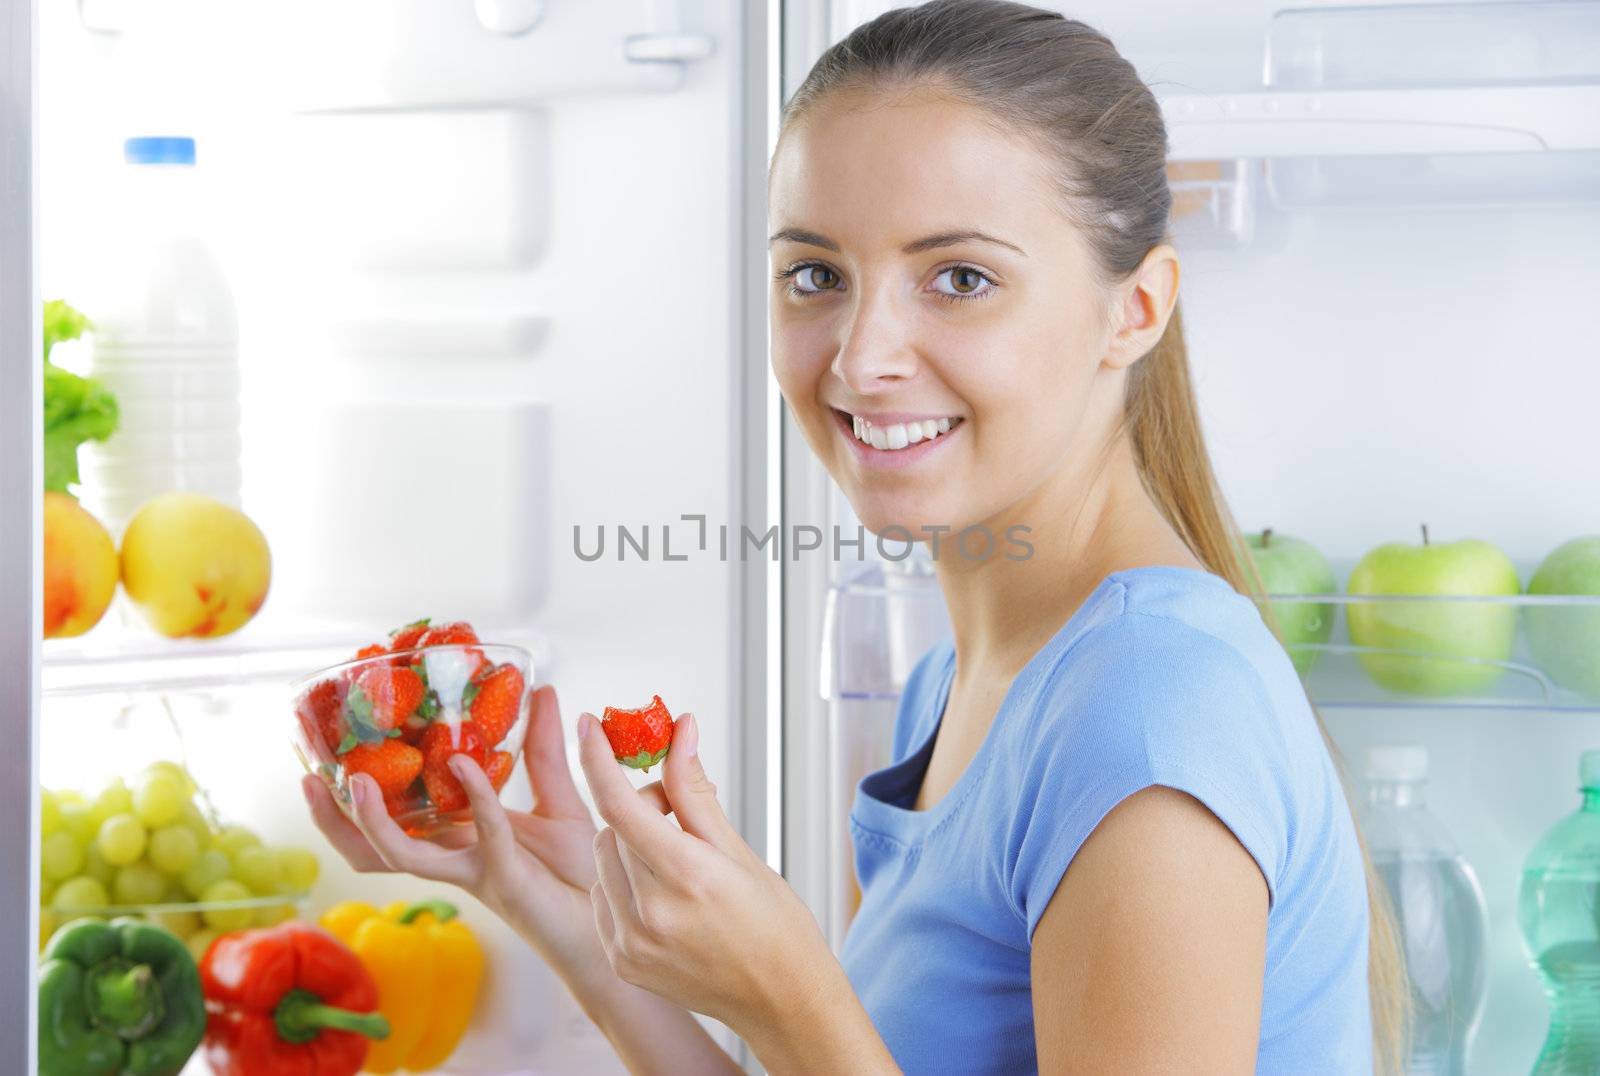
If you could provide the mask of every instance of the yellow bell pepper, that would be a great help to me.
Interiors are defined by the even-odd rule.
[[[383,1075],[402,1068],[419,1073],[431,1070],[447,1059],[465,1032],[475,1006],[484,968],[482,948],[449,903],[435,900],[412,903],[394,902],[381,911],[364,902],[345,902],[332,907],[319,919],[322,926],[352,949],[377,982],[380,1012],[389,1020],[390,1037],[371,1043],[363,1070]]]

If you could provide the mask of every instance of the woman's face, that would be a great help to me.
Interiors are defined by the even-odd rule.
[[[895,97],[856,95],[830,99],[785,133],[770,173],[769,202],[774,280],[771,308],[772,361],[782,392],[811,445],[870,531],[897,524],[920,536],[925,528],[1013,524],[1018,506],[1073,458],[1092,452],[1120,407],[1120,369],[1102,365],[1114,334],[1106,287],[1098,281],[1083,236],[1057,209],[1044,157],[1020,138],[1005,133],[973,106],[929,94]]]

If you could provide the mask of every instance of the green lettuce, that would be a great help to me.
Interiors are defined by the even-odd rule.
[[[104,441],[117,429],[119,413],[116,398],[97,379],[81,377],[54,365],[49,358],[55,343],[79,338],[92,325],[85,316],[60,299],[44,303],[43,329],[44,372],[43,407],[44,489],[65,492],[80,481],[77,460],[78,445],[89,440]]]

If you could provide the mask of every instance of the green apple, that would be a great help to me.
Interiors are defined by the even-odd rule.
[[[1532,654],[1547,674],[1562,686],[1600,700],[1600,604],[1576,604],[1570,605],[1530,606],[1526,613],[1527,634]],[[1527,593],[1542,595],[1600,596],[1600,535],[1576,538],[1561,545],[1546,557],[1530,581]]]
[[[1304,540],[1279,534],[1267,527],[1259,534],[1245,534],[1245,544],[1260,580],[1262,592],[1268,595],[1328,594],[1337,591],[1336,579],[1327,561],[1316,548]],[[1308,673],[1322,652],[1320,646],[1329,640],[1333,628],[1335,608],[1331,603],[1296,601],[1276,601],[1265,603],[1257,599],[1258,606],[1269,605],[1279,628],[1281,640],[1287,649],[1297,671],[1303,676]]]
[[[1421,547],[1393,542],[1368,551],[1352,572],[1347,589],[1350,595],[1418,595],[1419,601],[1354,602],[1347,610],[1351,643],[1364,649],[1357,654],[1368,675],[1381,686],[1399,692],[1428,695],[1461,695],[1485,689],[1499,679],[1512,652],[1517,626],[1517,606],[1501,602],[1429,601],[1426,596],[1511,596],[1522,592],[1515,566],[1502,551],[1490,543],[1474,540],[1430,545],[1425,525]]]

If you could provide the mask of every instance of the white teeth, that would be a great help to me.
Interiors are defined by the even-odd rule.
[[[896,451],[948,432],[959,419],[930,419],[879,427],[858,416],[851,416],[854,437],[878,450]]]

